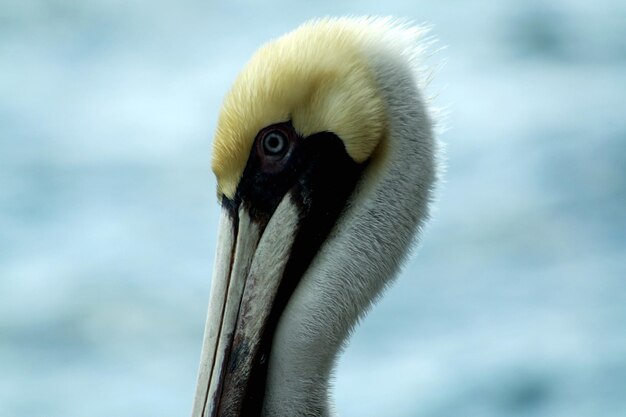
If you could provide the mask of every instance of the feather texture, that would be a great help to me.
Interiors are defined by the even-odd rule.
[[[214,144],[212,166],[218,181],[218,194],[232,198],[242,174],[255,136],[263,127],[291,120],[297,132],[303,136],[325,131],[333,132],[343,140],[348,154],[357,162],[368,160],[386,134],[388,123],[387,109],[379,87],[379,81],[370,64],[369,55],[377,49],[395,47],[392,43],[400,41],[405,43],[408,37],[418,36],[421,30],[401,28],[390,19],[358,18],[331,18],[311,21],[260,48],[239,74],[223,103],[218,122]]]

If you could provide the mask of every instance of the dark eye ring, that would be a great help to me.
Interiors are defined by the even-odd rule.
[[[283,156],[286,152],[288,148],[288,138],[282,131],[278,130],[271,130],[263,136],[262,141],[262,148],[264,152],[267,156],[274,157],[278,157]]]

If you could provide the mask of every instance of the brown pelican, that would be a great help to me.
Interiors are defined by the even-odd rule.
[[[416,63],[422,30],[387,19],[361,18],[314,20],[261,48],[246,65],[225,98],[218,121],[212,160],[222,210],[206,328],[192,416],[327,416],[335,414],[329,395],[329,376],[351,330],[397,273],[428,216],[428,208],[437,174],[437,145],[433,134],[431,116],[422,94]]]

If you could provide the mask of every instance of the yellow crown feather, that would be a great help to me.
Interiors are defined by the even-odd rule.
[[[349,155],[357,162],[363,162],[370,157],[385,133],[386,125],[385,106],[372,70],[368,65],[366,49],[380,33],[380,24],[370,19],[339,18],[310,21],[292,32],[261,47],[241,71],[223,103],[218,122],[213,151],[212,167],[218,181],[218,194],[233,198],[242,175],[255,137],[260,130],[269,125],[290,120],[298,133],[304,137],[322,131],[330,131],[342,139]]]

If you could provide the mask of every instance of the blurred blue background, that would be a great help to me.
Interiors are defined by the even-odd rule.
[[[260,44],[315,16],[357,14],[394,15],[432,24],[442,50],[429,60],[433,68],[446,61],[428,90],[449,113],[442,139],[447,143],[448,169],[435,214],[422,245],[397,282],[357,330],[336,372],[335,395],[340,416],[533,416],[602,417],[626,416],[626,23],[626,2],[621,0],[495,1],[443,1],[249,2],[78,0],[0,0],[0,417],[165,417],[190,415],[209,289],[217,219],[214,181],[209,165],[210,146],[220,102],[239,69]]]

